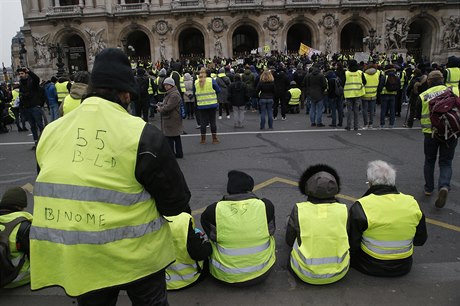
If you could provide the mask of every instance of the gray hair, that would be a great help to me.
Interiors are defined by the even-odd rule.
[[[368,163],[367,174],[367,178],[370,185],[380,185],[395,186],[396,175],[396,171],[393,166],[381,160],[376,160]]]

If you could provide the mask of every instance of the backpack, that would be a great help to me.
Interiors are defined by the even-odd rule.
[[[14,228],[20,223],[24,221],[28,221],[28,219],[24,217],[19,217],[7,223],[0,223],[4,228],[0,233],[0,288],[2,288],[13,281],[18,275],[20,270],[25,262],[25,254],[21,259],[17,266],[14,266],[11,260],[10,256],[9,237]]]
[[[450,87],[433,98],[429,102],[429,107],[432,132],[433,137],[446,141],[451,138],[458,138],[460,135],[460,98],[454,95]]]
[[[386,80],[385,87],[386,91],[391,92],[398,91],[400,88],[400,79],[395,75],[388,75],[387,79]]]
[[[344,88],[342,86],[340,78],[337,77],[333,80],[335,80],[335,95],[339,97],[342,97],[344,92]]]

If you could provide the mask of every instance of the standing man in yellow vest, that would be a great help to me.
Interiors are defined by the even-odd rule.
[[[335,197],[340,192],[340,178],[334,169],[326,165],[319,164],[309,167],[302,175],[299,182],[300,192],[308,197],[308,201],[297,203],[293,208],[288,220],[286,235],[286,243],[292,248],[289,268],[299,279],[307,283],[319,285],[333,283],[343,278],[348,272],[350,260],[347,227],[348,211],[345,204],[338,203]]]
[[[435,203],[436,208],[441,208],[445,206],[448,193],[450,189],[450,183],[452,175],[452,163],[455,156],[455,150],[458,142],[458,138],[451,138],[446,141],[438,139],[432,134],[429,105],[430,100],[441,94],[448,89],[444,84],[444,79],[442,74],[439,70],[434,70],[428,74],[427,81],[429,88],[420,94],[417,103],[417,118],[419,118],[424,136],[424,152],[425,156],[424,167],[424,172],[425,184],[424,188],[426,196],[431,196],[435,187],[434,180],[434,176],[435,164],[438,157],[439,150],[439,162],[438,197]],[[459,97],[458,89],[453,88],[453,93]]]
[[[227,195],[223,197],[221,201],[208,206],[201,216],[201,223],[204,230],[210,239],[213,251],[210,260],[210,272],[213,277],[225,283],[240,286],[252,285],[264,281],[276,260],[274,235],[275,227],[274,205],[267,199],[260,199],[252,192],[254,185],[253,178],[244,172],[233,170],[228,173]]]
[[[348,69],[345,73],[344,92],[345,102],[347,110],[347,126],[344,128],[349,131],[351,130],[352,118],[352,114],[353,116],[354,125],[353,125],[355,132],[359,127],[359,110],[361,103],[361,97],[365,95],[365,90],[366,80],[361,70],[358,69],[358,65],[356,60],[350,60],[349,62]]]
[[[364,196],[354,203],[349,212],[349,236],[352,267],[366,274],[378,276],[399,276],[407,274],[411,270],[412,262],[413,246],[422,246],[427,238],[425,218],[416,200],[411,196],[399,192],[395,186],[396,172],[394,168],[384,161],[378,160],[368,163],[367,176],[369,187]]]
[[[58,99],[58,103],[59,105],[64,101],[65,97],[69,94],[69,82],[66,78],[62,77],[61,76],[55,84]]]
[[[80,71],[75,74],[74,81],[71,87],[69,95],[65,97],[64,101],[61,104],[59,108],[59,113],[61,117],[71,112],[81,104],[82,99],[87,93],[87,89],[89,81],[90,76],[89,72],[85,71]]]
[[[376,64],[369,64],[365,69],[364,73],[364,77],[366,80],[365,89],[365,93],[362,97],[362,107],[363,119],[364,123],[363,125],[363,129],[373,129],[373,121],[375,112],[376,102],[378,90],[381,86],[379,86],[381,82],[381,72],[377,68]]]
[[[446,68],[444,73],[445,85],[449,87],[455,87],[459,90],[460,82],[460,57],[450,56],[446,65],[447,68]]]
[[[163,216],[177,215],[184,211],[190,212],[189,205],[190,193],[185,180],[167,141],[159,130],[138,117],[133,116],[126,111],[132,97],[137,95],[137,86],[127,56],[118,48],[103,49],[96,57],[89,84],[90,96],[77,108],[67,115],[49,124],[43,134],[36,152],[39,171],[34,189],[34,212],[37,216],[33,222],[30,235],[31,257],[31,288],[35,290],[51,286],[61,286],[69,296],[76,296],[79,305],[115,305],[120,290],[126,290],[134,305],[167,305],[165,270],[175,259],[170,229]]]

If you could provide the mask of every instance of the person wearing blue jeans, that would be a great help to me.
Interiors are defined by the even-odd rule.
[[[332,122],[330,126],[332,127],[336,127],[337,126],[341,127],[343,123],[343,119],[344,115],[343,111],[342,98],[340,97],[329,97],[329,104],[331,108],[331,112]],[[338,120],[338,125],[337,123]]]
[[[347,123],[346,130],[351,130],[351,120],[353,114],[354,130],[358,130],[359,126],[359,110],[361,103],[361,99],[360,97],[357,97],[353,98],[347,98],[345,101],[347,109]]]
[[[264,129],[265,127],[265,117],[268,116],[268,125],[269,129],[273,129],[273,99],[259,99],[260,115],[260,129]]]
[[[324,101],[322,98],[321,100],[315,101],[311,101],[310,112],[310,116],[311,126],[315,126],[320,127],[324,126],[322,123],[322,116],[324,109]]]
[[[37,129],[37,127],[40,132],[40,135],[43,130],[44,129],[42,116],[42,112],[39,106],[33,106],[35,107],[25,108],[23,109],[23,113],[25,118],[29,123],[33,137],[36,146],[37,142],[38,144],[39,135]]]
[[[375,99],[369,100],[362,99],[362,110],[363,114],[364,126],[363,128],[370,128],[370,130],[373,126],[373,120],[375,111],[376,101]]]
[[[439,168],[438,191],[442,188],[450,189],[450,183],[452,175],[452,162],[455,155],[455,151],[458,140],[453,138],[445,142],[434,137],[430,134],[424,134],[424,148],[425,160],[424,164],[425,192],[431,193],[434,189],[434,173],[437,156],[439,150]]]
[[[390,118],[389,127],[393,129],[395,122],[395,97],[397,97],[393,94],[382,94],[381,97],[381,104],[380,123],[380,127],[383,128],[385,127],[385,115],[388,109],[389,109],[390,114]]]

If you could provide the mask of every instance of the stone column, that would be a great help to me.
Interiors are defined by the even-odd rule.
[[[79,0],[79,5],[81,8],[85,7],[84,0]]]
[[[60,7],[60,1],[58,0],[50,0],[52,8],[53,7]]]

